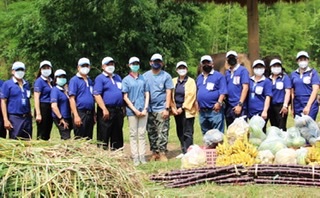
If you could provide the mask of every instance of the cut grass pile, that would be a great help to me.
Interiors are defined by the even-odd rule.
[[[47,142],[43,141],[30,141],[8,140],[0,139],[0,197],[118,197],[148,196],[147,192],[142,183],[143,179],[133,166],[128,161],[122,151],[109,152],[98,148],[96,145],[84,140],[52,141]]]

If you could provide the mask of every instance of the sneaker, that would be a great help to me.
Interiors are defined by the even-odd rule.
[[[133,161],[134,166],[138,166],[140,163],[140,162],[138,158],[134,158]]]
[[[159,161],[166,162],[168,161],[168,159],[165,154],[166,153],[160,153],[159,160]]]
[[[145,157],[146,156],[140,156],[140,161],[142,164],[146,164],[147,163]]]
[[[182,153],[180,154],[174,158],[179,159],[180,159],[185,155]]]
[[[159,158],[159,154],[155,152],[154,152],[150,159],[150,161],[157,161]]]

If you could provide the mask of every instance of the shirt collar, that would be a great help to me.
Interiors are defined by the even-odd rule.
[[[13,82],[16,83],[18,82],[15,77],[12,77]],[[26,84],[26,81],[23,79],[22,78],[23,84],[23,85]]]
[[[306,70],[303,72],[305,73],[312,70],[309,66],[308,66]],[[298,73],[300,73],[299,68],[295,71]]]
[[[58,85],[55,86],[60,90],[64,91],[64,88]]]
[[[266,79],[264,75],[263,75],[260,80],[256,81],[258,82],[262,81]],[[251,78],[254,82],[255,80],[255,76],[252,76]]]
[[[47,81],[47,79],[41,75],[40,77],[45,81]],[[52,78],[50,77],[49,76],[49,81],[52,82]]]
[[[82,78],[84,78],[80,75],[79,71],[76,75],[77,77]]]
[[[129,73],[129,74],[132,78],[137,79],[138,79],[140,75],[139,72],[136,78],[131,71],[130,73]]]
[[[237,70],[240,66],[240,64],[238,64],[234,67],[233,72]],[[231,69],[229,68],[230,73],[231,71]]]
[[[109,75],[104,71],[101,73],[103,74],[107,77],[109,77]],[[114,75],[116,74],[112,74],[112,77],[116,76]]]
[[[209,74],[210,75],[214,74],[215,71],[216,70],[212,69]],[[204,75],[203,71],[202,74],[203,75]]]

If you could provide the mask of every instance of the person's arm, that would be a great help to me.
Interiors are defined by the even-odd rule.
[[[109,112],[105,105],[105,104],[101,96],[102,95],[94,95],[95,99],[96,102],[101,110],[102,110],[103,114],[103,119],[105,120],[109,119]]]
[[[11,130],[13,127],[11,123],[8,118],[7,109],[7,100],[6,98],[2,98],[1,101],[1,106],[3,118],[4,123],[4,127],[9,130]]]
[[[291,94],[291,89],[285,89],[285,95],[284,99],[283,106],[279,113],[283,116],[281,117],[284,117],[284,115],[288,114],[288,105],[290,100]]]
[[[146,115],[148,110],[150,97],[150,93],[149,92],[145,92],[145,104],[144,108],[142,112],[142,115],[145,116]]]
[[[270,105],[271,97],[270,96],[266,96],[265,102],[264,103],[264,107],[262,112],[261,117],[266,120],[267,118],[267,113]]]
[[[162,114],[162,117],[165,119],[169,117],[169,110],[170,108],[172,95],[170,94],[172,94],[172,90],[170,89],[166,89],[166,100],[165,105],[166,103],[165,109]]]
[[[136,116],[140,116],[140,112],[141,113],[138,109],[135,108],[131,101],[128,97],[128,93],[124,93],[123,98],[129,108],[134,112]]]
[[[219,112],[223,103],[224,97],[225,99],[225,94],[220,94],[219,98],[218,99],[217,103],[215,103],[214,108],[213,106],[214,111]]]
[[[52,102],[54,103],[51,103],[51,108],[53,112],[57,117],[59,120],[59,125],[61,125],[62,124],[64,128],[64,129],[68,129],[69,127],[67,121],[66,123],[58,107],[58,104],[56,102]]]
[[[41,112],[40,109],[40,96],[41,92],[34,92],[34,104],[35,110],[36,116],[35,114],[36,118],[36,122],[41,122],[42,118]]]
[[[82,122],[81,123],[81,119],[78,113],[76,105],[75,97],[76,96],[72,95],[68,97],[70,98],[69,99],[71,111],[74,117],[74,122],[77,127],[81,126]]]
[[[317,97],[318,92],[319,88],[319,85],[317,84],[313,84],[312,87],[312,92],[310,96],[306,106],[305,106],[303,110],[303,114],[308,115],[309,115],[311,107],[313,103]]]
[[[235,106],[234,109],[235,114],[238,115],[241,113],[244,103],[248,94],[249,86],[249,84],[242,84],[242,89],[238,105]]]

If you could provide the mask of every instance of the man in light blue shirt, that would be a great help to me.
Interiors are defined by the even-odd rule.
[[[163,60],[162,55],[158,54],[154,54],[150,60],[151,70],[148,71],[143,75],[150,89],[150,95],[149,112],[147,126],[148,135],[150,144],[150,148],[153,154],[150,160],[153,161],[157,160],[162,161],[166,161],[168,160],[165,154],[167,150],[168,137],[169,125],[169,115],[171,100],[172,89],[174,88],[171,75],[161,69],[163,66]]]

